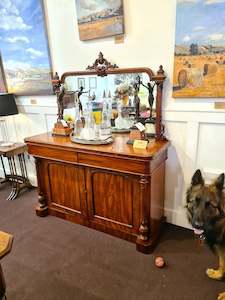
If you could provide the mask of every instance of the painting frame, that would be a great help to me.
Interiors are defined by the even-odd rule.
[[[77,80],[77,84],[79,90],[82,86],[85,90],[85,78],[82,77],[78,77]]]
[[[225,85],[225,36],[224,31],[225,25],[224,18],[221,18],[223,11],[225,11],[225,1],[217,1],[201,0],[195,1],[177,0],[176,27],[176,32],[174,58],[173,83],[173,90],[172,94],[173,98],[225,98],[225,92],[224,87]]]
[[[89,89],[96,89],[97,87],[97,78],[95,77],[89,77]]]
[[[8,92],[6,79],[5,77],[3,65],[1,54],[0,52],[0,94],[2,93],[6,93]]]
[[[29,69],[34,71],[30,71],[30,75],[24,76],[22,77],[26,77],[27,81],[21,79],[20,82],[18,78],[18,83],[19,89],[16,84],[12,85],[10,81],[13,81],[13,75],[9,76],[11,70],[7,68],[6,60],[2,54],[3,66],[3,72],[6,79],[7,84],[8,88],[8,92],[13,93],[17,96],[47,95],[52,95],[54,94],[51,80],[53,75],[52,66],[52,62],[50,50],[49,45],[48,32],[47,28],[46,15],[45,11],[44,0],[38,0],[39,5],[37,10],[37,14],[40,21],[38,29],[40,30],[40,35],[42,38],[43,43],[42,44],[45,49],[43,56],[44,56],[46,66],[40,67],[35,69],[32,65]],[[33,45],[27,49],[27,53],[29,51],[31,57],[33,52],[33,54],[42,55],[42,52],[37,50],[35,51],[36,48],[33,49]],[[29,80],[35,83],[28,85]],[[22,64],[22,60],[18,60],[17,62]],[[28,69],[27,74],[29,74],[29,70]],[[24,68],[24,74],[26,71]],[[25,33],[29,32],[27,30]],[[23,37],[25,42],[25,37]]]
[[[124,7],[123,0],[115,0],[114,2],[107,0],[93,0],[92,4],[91,6],[86,3],[89,0],[74,0],[75,2],[77,14],[77,19],[79,36],[81,41],[85,41],[97,39],[110,37],[119,35],[123,35],[125,33],[124,16]]]

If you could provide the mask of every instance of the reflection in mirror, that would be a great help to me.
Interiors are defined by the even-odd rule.
[[[83,108],[85,108],[89,102],[92,102],[93,110],[102,109],[103,102],[108,101],[112,101],[112,114],[114,120],[118,115],[118,111],[121,110],[122,116],[126,118],[129,117],[133,122],[135,115],[135,83],[139,83],[138,87],[138,96],[140,100],[139,110],[140,110],[139,114],[141,118],[155,117],[155,100],[154,102],[156,89],[154,89],[154,84],[149,82],[149,75],[146,73],[124,73],[122,74],[109,74],[105,77],[101,77],[96,75],[72,76],[67,76],[65,79],[64,86],[66,93],[66,95],[75,93],[79,101],[82,114],[83,114]],[[74,102],[74,98],[70,96],[70,100],[67,101],[68,105],[65,109],[64,113],[65,115],[69,114],[68,106],[69,107],[73,106]],[[118,110],[118,103],[122,103],[121,104]],[[152,114],[150,109],[152,103]],[[129,122],[129,127],[133,123]]]

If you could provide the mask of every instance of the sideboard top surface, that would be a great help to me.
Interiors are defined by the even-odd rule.
[[[156,156],[165,151],[168,147],[170,143],[166,140],[158,140],[160,141],[152,140],[149,141],[147,149],[134,149],[132,145],[128,145],[127,142],[129,138],[129,134],[114,134],[113,137],[114,140],[112,144],[104,145],[86,145],[74,143],[70,141],[70,137],[59,136],[55,136],[50,133],[45,133],[43,134],[37,135],[30,137],[26,137],[25,142],[29,145],[41,145],[47,147],[61,148],[70,150],[74,150],[76,152],[83,152],[96,153],[117,156],[126,156],[135,157],[143,159],[152,159]]]

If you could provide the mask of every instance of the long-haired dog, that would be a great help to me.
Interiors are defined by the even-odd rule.
[[[218,269],[207,269],[206,272],[211,279],[222,280],[225,276],[225,194],[223,189],[224,181],[224,174],[221,174],[212,184],[205,184],[205,183],[200,170],[197,170],[193,176],[191,184],[187,191],[186,204],[188,220],[193,227],[196,233],[204,235],[206,243],[207,243],[214,253],[218,254],[219,260],[219,265]],[[225,292],[218,295],[218,300],[225,300]]]

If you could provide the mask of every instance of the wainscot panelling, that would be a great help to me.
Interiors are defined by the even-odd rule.
[[[164,111],[164,121],[166,125],[166,134],[171,143],[171,147],[169,151],[167,165],[166,174],[165,213],[169,222],[180,226],[189,227],[187,222],[185,209],[184,209],[186,190],[190,183],[193,172],[198,168],[202,170],[207,182],[214,178],[219,174],[225,171],[225,160],[224,156],[225,150],[225,111],[200,111],[168,109]]]
[[[53,97],[39,97],[36,105],[30,105],[30,100],[26,97],[20,97],[17,103],[19,114],[5,118],[9,139],[12,141],[23,142],[25,137],[26,137],[42,133],[47,131],[51,131],[51,129],[57,117],[57,110],[55,97],[53,103]],[[36,186],[37,183],[36,178],[36,173],[35,168],[34,159],[26,153],[25,156],[28,172],[29,178],[32,184]],[[5,159],[6,171],[9,172],[8,164]],[[3,171],[0,166],[0,176],[3,176]]]
[[[184,190],[185,183],[184,180],[183,171],[186,165],[186,161],[187,159],[185,150],[187,146],[187,139],[188,131],[187,122],[179,121],[172,121],[168,120],[166,126],[166,133],[172,143],[168,151],[168,158],[166,166],[166,175],[165,198],[165,214],[169,222],[174,223],[178,223],[179,214],[177,212],[178,209],[181,210],[182,204],[182,194]]]
[[[52,131],[52,130],[54,126],[55,121],[56,123],[56,114],[51,114],[47,113],[49,114],[45,114],[46,130],[47,131],[49,132]]]
[[[200,123],[199,128],[198,152],[197,157],[197,165],[204,166],[204,170],[208,173],[216,174],[225,172],[225,123]]]

